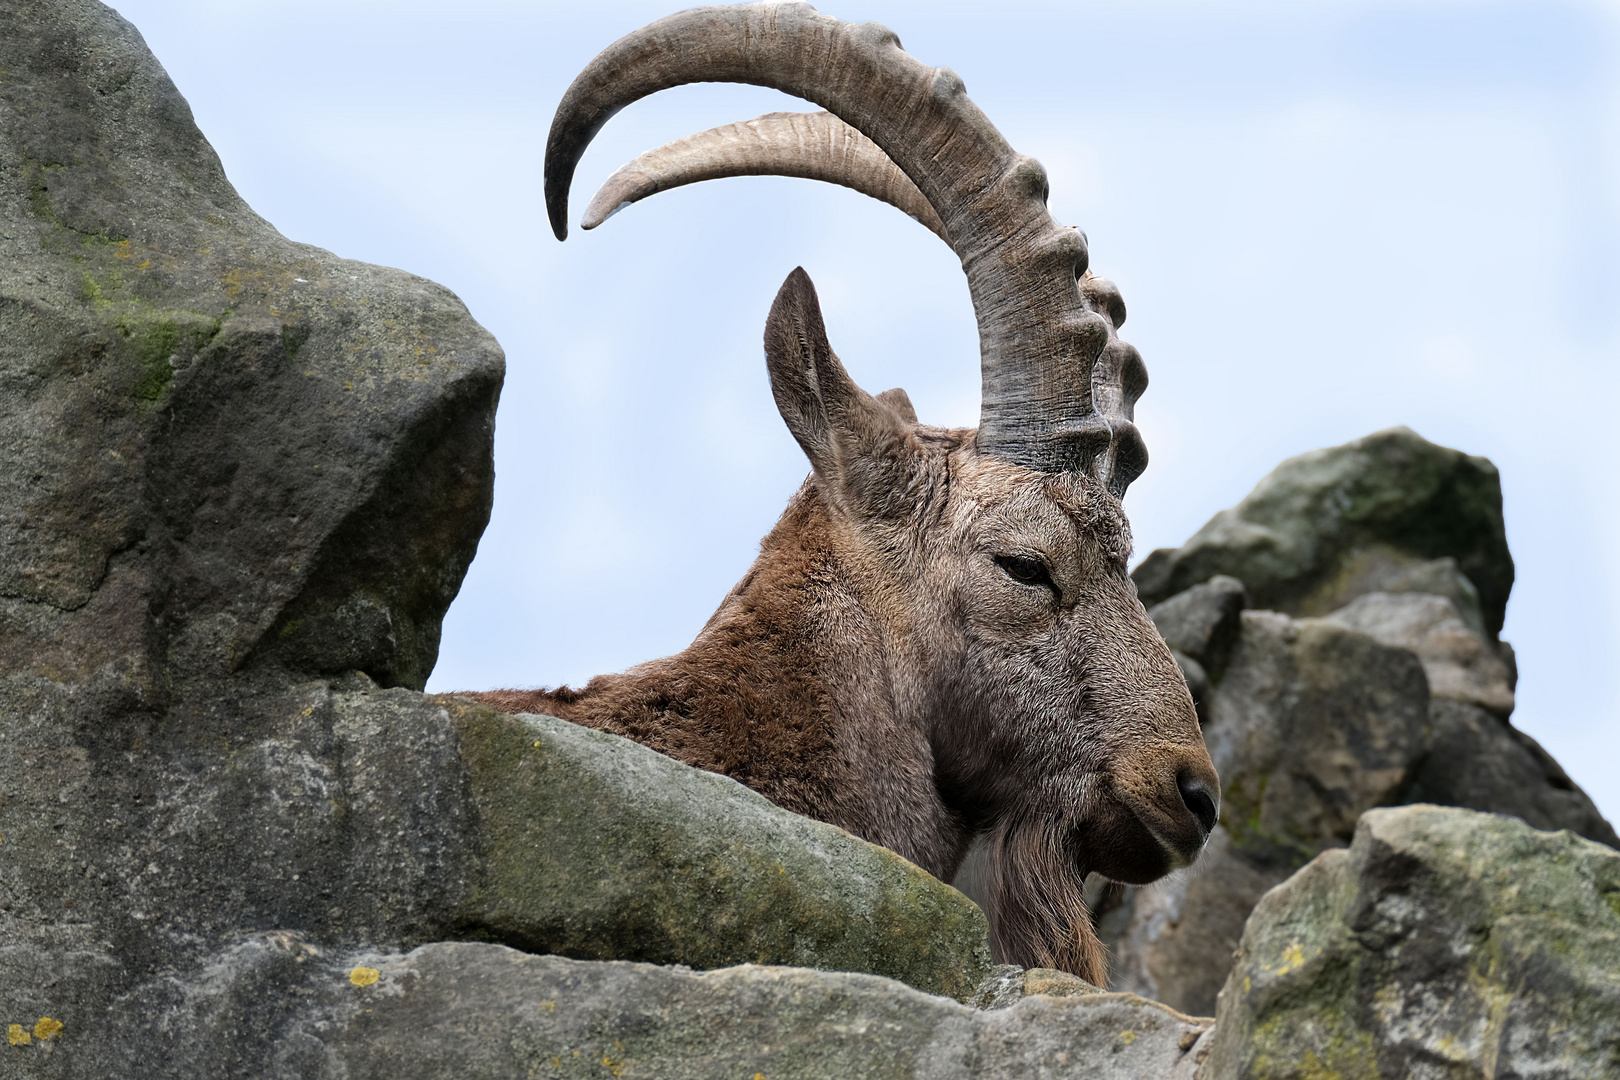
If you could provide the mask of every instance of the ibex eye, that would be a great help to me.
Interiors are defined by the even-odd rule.
[[[1053,583],[1045,564],[1039,559],[1023,556],[1005,555],[995,557],[995,562],[1012,578],[1022,584],[1036,586],[1052,587]]]

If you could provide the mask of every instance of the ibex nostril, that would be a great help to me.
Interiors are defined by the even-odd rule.
[[[1193,816],[1199,827],[1202,836],[1207,839],[1217,821],[1217,802],[1203,781],[1183,773],[1177,778],[1178,788],[1184,803]]]

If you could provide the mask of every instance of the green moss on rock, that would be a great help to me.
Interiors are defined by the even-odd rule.
[[[830,826],[784,811],[729,778],[691,768],[624,739],[544,716],[510,717],[461,699],[442,698],[461,736],[463,757],[479,814],[483,869],[467,904],[467,915],[501,941],[583,959],[627,959],[711,969],[746,962],[803,966],[886,975],[930,992],[966,998],[991,969],[984,914],[964,896],[906,860]]]

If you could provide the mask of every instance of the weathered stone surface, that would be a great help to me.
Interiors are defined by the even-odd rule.
[[[1376,592],[1361,596],[1326,617],[1323,621],[1365,633],[1384,644],[1409,649],[1422,661],[1432,697],[1477,705],[1505,718],[1514,708],[1513,671],[1498,652],[1482,635],[1468,625],[1451,599],[1436,594]]]
[[[73,719],[71,694],[40,700],[34,744],[19,746],[19,726],[10,725],[6,741],[22,766],[0,779],[6,859],[3,950],[14,977],[0,984],[0,1018],[47,1014],[82,1032],[109,1000],[149,972],[188,962],[249,929],[275,926],[329,945],[401,947],[438,939],[478,938],[589,958],[635,958],[710,967],[752,960],[882,972],[934,991],[966,996],[991,966],[983,915],[968,900],[895,855],[826,825],[785,812],[730,779],[692,769],[641,746],[548,717],[512,718],[459,699],[431,699],[354,676],[342,684],[235,679],[203,708],[176,706],[144,734],[148,745],[111,768],[96,770],[80,755],[51,750]]]
[[[1241,641],[1218,694],[1205,738],[1223,782],[1222,822],[1236,845],[1254,856],[1295,868],[1324,848],[1348,843],[1361,812],[1397,799],[1428,745],[1428,689],[1420,663],[1408,650],[1381,645],[1369,637],[1320,620],[1294,620],[1274,612],[1243,612]]]
[[[983,913],[963,896],[897,855],[825,824],[785,811],[728,777],[696,770],[627,740],[545,716],[510,718],[456,698],[444,698],[455,725],[478,822],[479,874],[460,911],[459,920],[526,949],[592,959],[632,959],[708,968],[748,961],[880,973],[935,993],[966,997],[992,967]]]
[[[382,684],[421,685],[436,655],[440,618],[460,582],[490,509],[493,417],[504,364],[498,347],[448,291],[405,273],[353,263],[283,238],[239,200],[173,86],[127,22],[88,0],[0,5],[0,638],[0,1021],[68,1025],[19,1059],[62,1071],[52,1052],[97,1038],[106,1005],[162,968],[187,965],[243,932],[269,927],[310,928],[339,940],[406,941],[449,923],[467,858],[455,805],[466,801],[432,729],[400,730],[393,754],[415,756],[414,782],[374,793],[379,815],[349,813],[367,778],[361,761],[345,761],[337,696],[317,675],[360,667]],[[436,826],[422,837],[400,831],[425,818]]]
[[[0,272],[0,622],[0,666],[71,681],[117,666],[130,692],[153,704],[188,679],[222,677],[249,664],[276,663],[314,675],[360,668],[385,685],[422,686],[437,653],[440,620],[464,574],[490,510],[494,410],[504,368],[500,349],[449,291],[407,273],[356,263],[284,238],[240,201],[177,91],[128,23],[89,0],[17,0],[0,11]]]
[[[1160,633],[1172,650],[1196,661],[1207,675],[1218,678],[1224,671],[1239,637],[1241,612],[1248,606],[1243,582],[1225,575],[1216,575],[1207,581],[1181,592],[1149,609],[1149,613]]]
[[[1291,875],[1288,866],[1249,858],[1234,849],[1226,830],[1218,826],[1211,836],[1207,850],[1192,870],[1179,872],[1156,884],[1128,890],[1111,921],[1105,919],[1103,931],[1113,950],[1110,990],[1138,994],[1197,1015],[1213,1015],[1217,996],[1226,979],[1247,918],[1262,895]]]
[[[1345,628],[1339,617],[1297,621],[1276,612],[1244,612],[1241,639],[1221,684],[1213,692],[1204,735],[1223,781],[1222,823],[1195,869],[1152,886],[1124,891],[1100,923],[1114,954],[1109,988],[1156,998],[1188,1013],[1210,1013],[1249,911],[1256,901],[1318,851],[1346,844],[1360,814],[1378,806],[1425,801],[1519,816],[1539,828],[1564,829],[1620,848],[1615,833],[1588,798],[1528,736],[1475,705],[1429,696],[1417,654]],[[1451,601],[1437,596],[1373,594],[1393,606],[1444,609],[1451,633],[1484,647],[1484,641],[1457,619]]]
[[[1583,791],[1537,742],[1504,720],[1477,707],[1453,701],[1436,700],[1431,703],[1432,740],[1429,749],[1404,797],[1404,801],[1434,803],[1514,816],[1541,830],[1567,829],[1589,839],[1620,850],[1620,836]]]
[[[48,1055],[38,1045],[21,1049],[56,1075],[174,1077],[249,1075],[267,1080],[553,1077],[702,1078],[763,1075],[774,1078],[1003,1077],[1190,1078],[1198,1055],[1193,1044],[1210,1026],[1129,994],[1026,995],[1007,1008],[983,1012],[875,976],[745,965],[706,973],[627,962],[591,963],[522,953],[487,944],[429,944],[408,952],[330,951],[295,933],[253,935],[208,958],[206,965],[160,977],[119,999],[97,1022],[108,1038],[74,1043],[65,1030]]]
[[[1356,596],[1373,591],[1394,591],[1432,560],[1450,557],[1478,592],[1485,632],[1493,637],[1500,631],[1514,574],[1502,520],[1499,476],[1490,461],[1431,444],[1406,428],[1392,428],[1339,447],[1309,452],[1282,463],[1236,506],[1220,512],[1181,548],[1156,550],[1132,573],[1144,603],[1156,604],[1219,573],[1242,581],[1254,606],[1307,616],[1328,614]]]
[[[1620,1066],[1620,854],[1567,833],[1541,833],[1511,818],[1427,805],[1371,811],[1363,817],[1350,850],[1329,851],[1260,901],[1245,931],[1237,962],[1219,999],[1218,1024],[1200,1075],[1205,1078],[1410,1077],[1482,1078],[1507,1076],[1612,1077]]]
[[[1012,965],[998,965],[967,1000],[966,1004],[979,1009],[1007,1009],[1030,995],[1042,995],[1055,997],[1106,993],[1103,989],[1066,972],[1048,968],[1023,969]]]
[[[1294,620],[1282,613],[1244,612],[1225,668],[1204,671],[1192,656],[1182,662],[1223,784],[1222,824],[1195,870],[1155,885],[1103,895],[1100,929],[1115,955],[1110,987],[1150,995],[1191,1013],[1211,1010],[1248,912],[1261,895],[1315,852],[1347,842],[1357,816],[1377,806],[1424,800],[1515,815],[1543,828],[1569,828],[1600,842],[1615,843],[1614,830],[1538,745],[1508,724],[1517,672],[1511,648],[1495,636],[1512,578],[1495,472],[1488,462],[1428,444],[1407,430],[1397,429],[1284,462],[1239,505],[1218,515],[1182,548],[1157,552],[1137,569],[1138,586],[1168,642],[1197,656],[1203,627],[1219,625],[1218,596],[1237,597],[1240,583],[1212,573],[1238,574],[1256,603],[1320,617]]]

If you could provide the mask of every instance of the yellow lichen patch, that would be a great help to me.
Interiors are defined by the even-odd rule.
[[[1305,960],[1303,949],[1297,938],[1284,952],[1282,964],[1277,968],[1275,973],[1280,976],[1303,967]]]
[[[614,1076],[619,1076],[623,1074],[624,1069],[624,1065],[622,1061],[615,1062],[605,1054],[601,1062],[609,1071]]]
[[[357,966],[349,973],[349,979],[352,984],[358,987],[363,987],[373,985],[378,981],[380,974],[379,969],[363,966]]]
[[[35,1024],[33,1030],[33,1036],[41,1040],[48,1040],[57,1036],[63,1029],[63,1023],[49,1017],[42,1017]]]
[[[8,1043],[13,1046],[28,1045],[32,1040],[32,1035],[20,1024],[13,1024],[8,1027]]]
[[[1136,1037],[1134,1030],[1126,1029],[1120,1033],[1120,1040],[1128,1046],[1135,1041]]]
[[[131,242],[127,239],[115,244],[113,254],[115,258],[127,259],[132,257],[131,248]]]

